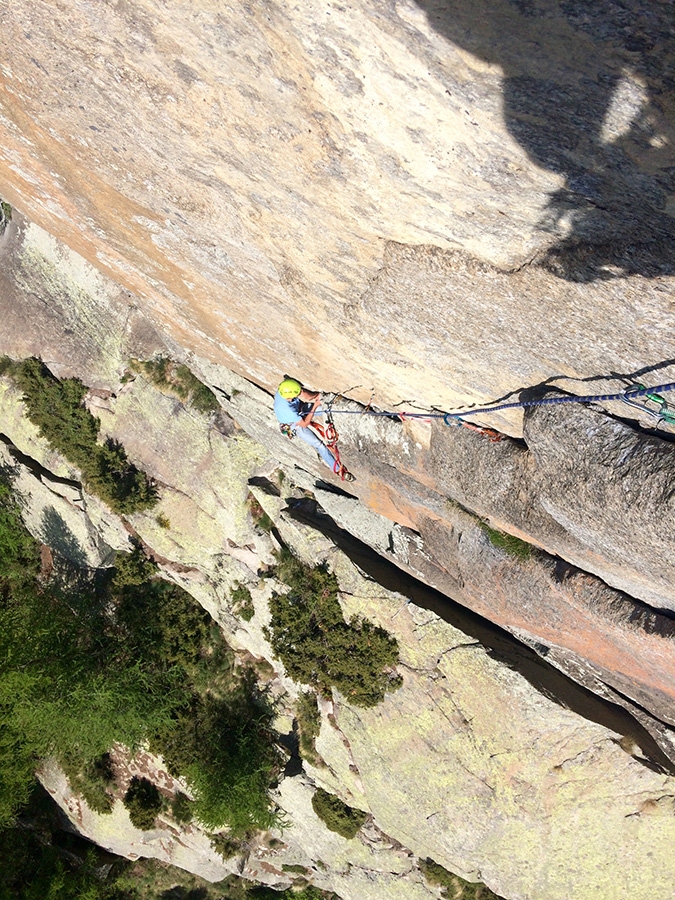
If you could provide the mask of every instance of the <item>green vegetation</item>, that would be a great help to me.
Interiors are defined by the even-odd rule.
[[[193,820],[193,802],[185,793],[178,792],[175,796],[171,804],[171,814],[173,818],[178,824],[187,825]]]
[[[419,860],[419,867],[428,883],[442,888],[442,897],[448,900],[502,900],[483,883],[471,883],[453,874],[428,857],[426,860]]]
[[[103,882],[97,870],[96,857],[93,851],[81,861],[74,862],[71,855],[67,855],[61,848],[45,843],[42,833],[27,829],[7,828],[0,831],[0,857],[2,861],[2,883],[0,887],[0,900],[143,900],[137,894],[128,892],[111,881]]]
[[[313,886],[309,885],[299,890],[293,888],[280,892],[268,887],[262,886],[253,887],[246,896],[247,900],[281,900],[341,900],[338,896],[331,892],[324,892]]]
[[[528,560],[532,556],[533,546],[525,541],[515,536],[492,528],[481,520],[479,524],[491,543],[497,548],[502,549],[510,555],[524,561]]]
[[[128,900],[203,900],[341,900],[335,893],[322,891],[312,886],[305,886],[300,892],[295,888],[283,891],[277,891],[266,886],[253,884],[249,881],[231,875],[217,884],[209,883],[194,875],[155,860],[140,860],[125,867],[123,874],[117,877],[116,883],[119,889],[132,891]],[[0,893],[0,900],[4,899]]]
[[[331,892],[324,892],[312,886],[305,886],[299,891],[295,888],[283,891],[278,891],[263,885],[257,885],[236,876],[230,876],[215,885],[187,872],[153,860],[141,860],[127,867],[124,872],[116,881],[118,888],[130,891],[129,900],[195,900],[341,900],[338,896]],[[0,893],[0,900],[4,899]]]
[[[83,797],[91,809],[101,814],[107,814],[112,812],[114,800],[113,792],[116,786],[116,781],[110,754],[106,752],[99,757],[92,760],[83,761],[65,755],[61,757],[60,762],[73,791]]]
[[[355,706],[371,707],[382,701],[386,692],[398,689],[402,680],[392,672],[398,661],[398,646],[396,640],[383,629],[366,620],[355,617],[348,623],[344,620],[338,598],[338,580],[323,566],[311,568],[298,561],[287,549],[278,554],[277,577],[291,588],[287,594],[273,594],[270,602],[271,622],[266,634],[275,654],[283,663],[289,675],[298,682],[312,686],[325,696],[329,696],[334,686]]]
[[[367,814],[363,811],[349,807],[336,796],[318,787],[312,798],[312,805],[316,814],[324,823],[328,829],[339,834],[347,839],[353,839],[367,819]]]
[[[271,532],[274,527],[274,522],[264,510],[253,494],[249,493],[247,500],[252,519],[257,528],[262,531],[267,533]]]
[[[10,204],[3,200],[0,200],[0,234],[2,234],[11,220],[12,218],[12,208]]]
[[[245,621],[249,621],[253,618],[255,611],[251,593],[248,587],[237,583],[231,592],[231,599],[234,613]]]
[[[176,712],[172,728],[158,734],[151,744],[151,749],[160,751],[171,773],[184,776],[195,795],[194,816],[208,828],[217,829],[227,824],[233,837],[239,837],[252,829],[269,829],[279,822],[278,815],[271,807],[268,791],[280,762],[272,730],[273,713],[266,696],[258,691],[251,672],[221,697],[194,695],[190,705]]]
[[[50,827],[30,811],[27,827],[0,830],[0,858],[2,862],[2,879],[0,883],[0,900],[170,900],[288,900],[341,900],[336,894],[323,892],[311,886],[279,892],[231,875],[217,884],[213,884],[181,869],[150,859],[141,859],[133,863],[120,859],[113,861],[112,870],[106,875],[101,874],[110,866],[110,856],[82,839],[58,831],[54,824]]]
[[[155,826],[155,821],[164,804],[160,793],[155,785],[147,779],[134,776],[123,799],[123,803],[128,811],[131,822],[136,828],[143,830],[152,830]]]
[[[184,776],[195,798],[192,810],[194,817],[207,827],[217,829],[227,825],[232,835],[238,837],[253,829],[270,829],[278,820],[271,805],[268,792],[281,762],[272,728],[274,713],[266,694],[260,690],[251,670],[234,671],[232,654],[208,614],[182,590],[156,578],[138,585],[133,584],[126,587],[118,605],[118,624],[135,646],[135,651],[154,668],[160,670],[166,666],[179,673],[183,691],[180,704],[174,707],[170,721],[150,734],[150,749],[162,754],[171,774]]]
[[[247,848],[245,836],[240,839],[235,839],[226,833],[219,833],[210,836],[210,842],[215,851],[226,861],[238,855],[245,853]]]
[[[166,356],[161,356],[155,359],[144,361],[133,359],[129,363],[131,368],[147,377],[158,389],[172,394],[199,412],[210,416],[221,408],[214,393],[195,376],[187,366],[178,363]]]
[[[0,718],[4,724],[0,738],[0,825],[12,820],[15,810],[24,803],[32,787],[34,767],[43,756],[56,755],[72,772],[86,772],[116,741],[135,748],[149,732],[169,723],[171,710],[180,699],[176,676],[167,665],[155,670],[139,656],[133,656],[104,609],[110,592],[97,593],[92,582],[71,583],[65,593],[57,582],[42,584],[39,578],[40,567],[38,546],[24,529],[7,484],[0,481],[0,693]]]
[[[100,423],[82,404],[88,388],[77,378],[60,379],[54,377],[40,360],[32,358],[17,363],[4,356],[0,360],[0,373],[8,376],[22,390],[27,416],[53,448],[59,452],[81,471],[84,485],[119,514],[128,514],[149,508],[157,503],[157,492],[145,474],[129,461],[121,444],[109,437],[102,444],[98,442]]]
[[[118,554],[115,560],[115,566],[113,580],[115,588],[121,589],[127,586],[137,586],[143,584],[153,578],[157,572],[157,566],[155,562],[146,556],[140,543],[134,542],[133,549],[130,553]]]
[[[325,765],[316,750],[315,742],[320,733],[321,723],[321,715],[318,707],[317,698],[314,692],[310,691],[300,693],[296,706],[296,719],[298,731],[299,749],[301,757],[315,767]]]
[[[195,797],[193,814],[213,829],[228,826],[234,835],[256,828],[268,828],[278,821],[268,794],[281,765],[271,726],[274,714],[266,695],[259,690],[250,671],[236,672],[228,646],[207,613],[187,593],[155,576],[156,568],[137,546],[131,554],[118,556],[114,575],[72,576],[66,588],[57,578],[42,583],[38,547],[25,530],[5,479],[0,478],[0,721],[0,826],[9,823],[32,789],[34,768],[42,758],[53,754],[64,765],[74,786],[103,813],[112,784],[104,755],[117,742],[134,749],[144,740],[164,757],[174,773],[185,776]]]
[[[158,526],[164,529],[168,529],[172,526],[169,519],[164,513],[160,513],[156,515],[155,520],[157,522]]]

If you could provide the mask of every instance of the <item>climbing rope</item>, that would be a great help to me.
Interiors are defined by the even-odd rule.
[[[333,420],[333,404],[339,395],[335,395],[332,399],[324,404],[320,411],[325,415],[326,421],[325,425],[314,421],[311,424],[322,438],[325,444],[335,458],[335,462],[333,468],[334,474],[339,475],[341,480],[345,480],[349,473],[344,465],[341,461],[338,444],[339,436]]]
[[[471,425],[462,421],[465,417],[513,409],[570,403],[581,403],[621,401],[645,411],[670,424],[675,424],[675,414],[668,411],[668,402],[659,394],[675,390],[675,382],[649,387],[641,385],[633,386],[617,393],[578,396],[570,395],[519,401],[444,413],[440,412],[378,411],[372,409],[360,410],[349,410],[333,409],[331,414],[353,414],[428,421],[441,418],[447,426],[460,425],[485,434],[492,440],[500,440],[502,436],[496,431]],[[660,406],[658,411],[651,410],[634,401],[642,397]]]
[[[313,420],[311,426],[319,435],[336,460],[332,469],[343,481],[354,479],[341,461],[338,443],[339,437],[333,418],[333,414],[349,414],[425,421],[430,422],[435,419],[441,419],[446,425],[464,427],[481,434],[493,442],[501,441],[506,437],[493,429],[468,423],[463,420],[469,416],[503,411],[513,409],[570,403],[583,403],[621,401],[656,418],[657,424],[662,421],[675,425],[675,414],[669,410],[669,403],[659,394],[675,390],[675,381],[664,384],[648,387],[638,384],[617,393],[588,395],[568,395],[513,402],[450,412],[379,411],[372,409],[373,394],[364,409],[334,409],[334,403],[345,394],[336,394],[323,402],[317,413],[325,415],[325,426]],[[283,424],[280,430],[289,437],[294,437],[293,427]],[[636,401],[641,398],[655,404],[659,409],[654,410]]]
[[[651,388],[644,397],[645,404],[638,403],[624,394],[622,398],[623,402],[640,410],[657,419],[657,425],[662,421],[668,424],[675,424],[675,413],[670,411],[668,402]],[[654,410],[645,405],[648,401],[656,404],[658,409]]]

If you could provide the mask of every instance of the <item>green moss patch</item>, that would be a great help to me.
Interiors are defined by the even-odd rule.
[[[249,493],[247,500],[251,516],[256,527],[263,532],[270,533],[274,527],[274,522],[264,510],[253,494]]]
[[[481,521],[480,526],[492,544],[496,547],[503,550],[510,555],[524,561],[529,560],[534,549],[532,545],[525,541],[515,536],[492,528],[483,521]]]
[[[134,359],[130,360],[129,365],[133,370],[142,374],[160,390],[172,394],[197,411],[206,415],[210,415],[220,410],[220,405],[214,393],[194,375],[188,367],[173,360],[165,355],[154,359],[143,361]]]
[[[11,220],[12,218],[12,208],[10,204],[3,200],[0,200],[0,234],[2,234]]]
[[[255,611],[251,593],[248,587],[237,583],[231,592],[231,597],[233,612],[243,620],[249,621],[253,618]]]
[[[471,883],[450,872],[430,858],[419,861],[419,867],[427,882],[431,885],[442,888],[441,896],[447,900],[503,900],[482,883]]]
[[[346,839],[353,839],[366,821],[368,815],[364,811],[352,808],[345,804],[336,796],[318,787],[312,798],[312,806],[316,814],[324,823],[328,829],[339,834]]]

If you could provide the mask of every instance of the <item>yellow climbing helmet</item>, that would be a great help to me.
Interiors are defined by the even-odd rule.
[[[280,384],[278,390],[279,393],[283,398],[288,400],[296,398],[302,391],[302,385],[297,380],[290,378],[285,378]]]

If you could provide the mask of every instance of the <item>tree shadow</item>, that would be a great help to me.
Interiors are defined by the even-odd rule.
[[[178,885],[162,892],[160,896],[160,900],[208,900],[209,896],[208,890],[202,887],[194,888],[188,888]]]
[[[13,487],[14,481],[18,478],[19,468],[17,463],[13,461],[8,461],[4,462],[0,462],[0,484],[15,490]]]
[[[565,178],[565,185],[551,194],[539,228],[555,237],[554,243],[539,262],[562,279],[584,282],[636,275],[650,277],[675,274],[675,220],[664,211],[668,196],[675,193],[675,155],[663,130],[672,126],[675,109],[675,34],[673,4],[656,0],[495,0],[415,0],[433,29],[454,44],[503,69],[503,111],[507,130],[536,164]]]
[[[88,567],[88,561],[80,543],[63,518],[53,506],[44,508],[41,523],[41,533],[43,541],[53,550],[80,569]]]

